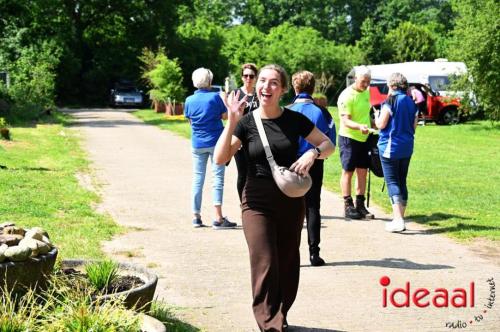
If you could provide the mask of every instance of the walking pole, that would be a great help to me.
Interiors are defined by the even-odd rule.
[[[368,184],[367,201],[367,207],[369,207],[370,201],[370,197],[371,181],[371,170],[372,169],[368,168]]]

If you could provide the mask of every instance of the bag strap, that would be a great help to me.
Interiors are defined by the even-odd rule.
[[[260,112],[257,110],[252,112],[262,143],[265,151],[266,157],[268,161],[271,168],[272,169],[276,164],[271,150],[269,144],[265,131],[260,115]]]

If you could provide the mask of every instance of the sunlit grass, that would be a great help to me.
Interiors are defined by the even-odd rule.
[[[173,132],[183,137],[190,139],[191,137],[191,128],[189,124],[187,119],[182,115],[169,116],[165,116],[165,113],[157,113],[151,110],[147,109],[148,110],[140,110],[133,113],[136,116],[145,122]]]
[[[109,217],[95,212],[94,207],[99,201],[98,195],[81,187],[74,174],[88,171],[88,162],[84,153],[80,147],[76,132],[63,126],[69,119],[56,115],[55,119],[35,125],[15,126],[11,128],[12,142],[0,141],[0,165],[7,167],[0,170],[0,222],[11,221],[23,227],[39,226],[47,230],[53,243],[59,248],[61,257],[103,258],[100,246],[101,241],[108,239],[121,229]]]

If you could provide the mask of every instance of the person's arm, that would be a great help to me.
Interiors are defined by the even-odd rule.
[[[391,114],[390,113],[390,109],[388,105],[384,104],[381,108],[381,110],[375,112],[375,124],[378,129],[383,129],[386,127]]]
[[[358,130],[359,130],[364,134],[368,134],[369,130],[368,126],[360,124],[351,120],[351,115],[347,114],[341,114],[340,119],[343,125],[351,129]]]
[[[221,165],[226,164],[241,146],[241,141],[235,136],[233,134],[237,124],[243,115],[243,111],[242,106],[245,101],[244,99],[238,101],[239,94],[239,90],[235,95],[233,91],[228,99],[225,93],[221,93],[222,99],[227,109],[228,120],[224,129],[216,144],[214,154],[214,160],[216,164]]]
[[[314,127],[310,134],[306,138],[305,136],[306,141],[316,147],[307,151],[296,161],[290,166],[290,170],[295,171],[296,173],[304,175],[308,173],[313,164],[316,159],[325,159],[333,153],[335,148],[333,144],[329,138],[316,127]]]

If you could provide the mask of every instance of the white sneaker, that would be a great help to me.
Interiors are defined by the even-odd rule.
[[[394,219],[394,220],[385,224],[385,230],[389,232],[401,232],[405,230],[405,223],[403,219]]]

